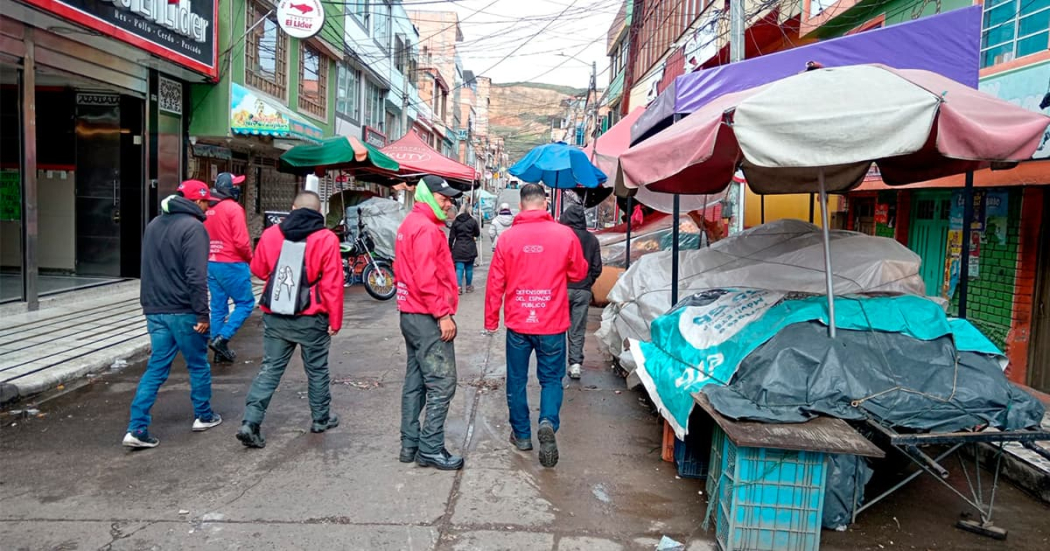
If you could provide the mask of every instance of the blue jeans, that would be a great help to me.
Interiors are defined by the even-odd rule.
[[[562,384],[566,368],[566,333],[551,335],[525,335],[508,329],[506,339],[507,379],[507,395],[510,423],[515,436],[522,438],[531,437],[531,426],[526,387],[531,354],[535,351],[537,360],[537,377],[541,386],[541,395],[539,421],[548,420],[556,432],[559,428],[560,420],[559,414],[563,399],[563,388]]]
[[[173,361],[177,353],[181,352],[186,362],[191,390],[190,395],[196,418],[210,420],[214,414],[210,405],[211,391],[211,372],[207,357],[207,337],[193,330],[197,320],[195,314],[154,314],[146,316],[147,326],[151,341],[151,355],[145,371],[140,380],[136,394],[131,406],[131,418],[128,428],[128,433],[147,429],[151,421],[150,411],[156,400],[159,389],[168,378]]]
[[[250,269],[247,263],[208,262],[208,280],[211,299],[210,305],[211,313],[211,338],[222,337],[228,340],[232,338],[251,314],[255,306],[255,301],[252,289]],[[231,298],[234,303],[234,311],[230,314],[228,302]]]
[[[468,286],[472,286],[473,276],[473,262],[455,262],[455,266],[457,275],[457,283],[461,287]],[[465,278],[465,285],[464,282],[464,276]]]

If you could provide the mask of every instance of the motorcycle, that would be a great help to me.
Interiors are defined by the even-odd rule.
[[[367,293],[377,300],[388,300],[394,297],[396,293],[396,287],[392,263],[375,255],[375,241],[365,228],[360,209],[358,209],[357,226],[357,232],[352,240],[347,240],[346,226],[345,221],[333,230],[340,239],[340,251],[343,263],[344,279],[344,286],[348,287],[359,281],[363,284]],[[360,279],[356,275],[359,269],[361,270]]]

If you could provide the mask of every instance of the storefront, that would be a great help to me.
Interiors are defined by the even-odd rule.
[[[187,107],[187,83],[213,81],[217,76],[217,0],[183,0],[173,5],[164,0],[133,0],[126,3],[97,0],[0,0],[0,115],[2,119],[0,155],[0,302],[22,301],[35,310],[40,296],[139,276],[141,235],[146,223],[158,214],[160,198],[174,191],[183,176],[186,145],[183,140]]]

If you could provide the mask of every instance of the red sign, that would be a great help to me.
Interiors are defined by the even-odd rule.
[[[889,204],[884,204],[880,203],[875,205],[874,220],[876,223],[883,224],[888,224],[889,218]]]

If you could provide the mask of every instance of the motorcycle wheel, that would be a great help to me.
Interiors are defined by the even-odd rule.
[[[388,300],[394,297],[396,293],[396,287],[393,270],[391,265],[387,263],[378,261],[369,264],[365,267],[362,273],[362,277],[366,292],[375,299],[380,300]]]

